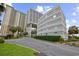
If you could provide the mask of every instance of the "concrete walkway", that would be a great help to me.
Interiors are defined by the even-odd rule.
[[[77,47],[66,45],[64,45],[56,44],[44,41],[38,40],[31,38],[23,38],[19,39],[15,40],[16,39],[12,40],[6,40],[7,43],[19,44],[24,46],[32,48],[37,50],[45,54],[45,55],[52,56],[79,56],[79,48]]]

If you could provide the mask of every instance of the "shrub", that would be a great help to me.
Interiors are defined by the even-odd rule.
[[[72,36],[68,36],[68,39],[72,39]]]
[[[65,40],[68,42],[78,41],[75,39],[67,39],[69,40]]]
[[[60,43],[64,43],[64,41],[65,43],[64,38],[60,37]]]
[[[78,36],[74,36],[75,39],[79,39],[79,37]]]
[[[24,32],[23,34],[24,36],[29,34],[27,33],[29,32]]]
[[[72,46],[75,46],[77,44],[73,43],[72,42]]]
[[[74,41],[78,41],[79,39],[79,37],[77,36],[68,36],[68,40],[69,42]]]
[[[5,36],[5,39],[9,39],[13,37],[13,35],[11,34],[9,34]]]
[[[0,43],[4,43],[5,42],[3,38],[0,37]]]
[[[61,36],[35,36],[34,38],[42,40],[50,41],[55,42],[63,40],[62,38],[61,40]]]

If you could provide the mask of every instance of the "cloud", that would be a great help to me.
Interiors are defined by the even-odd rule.
[[[44,13],[52,9],[52,7],[50,6],[42,6],[38,5],[35,10],[39,12]]]
[[[44,6],[45,11],[47,11],[51,10],[53,6],[52,7],[50,6]]]
[[[71,24],[66,23],[67,29],[70,25]]]
[[[75,9],[76,12],[79,12],[79,7],[78,5]]]
[[[75,19],[71,19],[70,25],[73,26],[77,26],[78,24],[77,25],[77,20]]]
[[[73,24],[77,23],[77,20],[73,19],[72,18],[72,22]]]
[[[6,3],[10,6],[12,6],[12,3]]]
[[[67,31],[68,29],[71,25],[69,22],[69,19],[66,19],[66,23]]]
[[[75,16],[77,15],[76,12],[73,12],[72,15]]]
[[[67,31],[69,27],[72,26],[76,25],[77,27],[77,20],[75,19],[71,19],[71,23],[68,18],[67,20],[66,18],[66,25]]]
[[[43,6],[37,6],[36,11],[41,12],[41,13],[45,11],[44,10]]]
[[[75,7],[73,12],[72,15],[75,16],[79,16],[79,6],[78,6],[76,7]]]
[[[66,19],[66,23],[69,23],[69,21],[70,20]]]

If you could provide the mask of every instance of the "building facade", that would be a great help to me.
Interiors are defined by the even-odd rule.
[[[66,22],[63,12],[59,6],[56,7],[50,10],[41,17],[40,18],[37,25],[37,35],[41,36],[42,35],[47,36],[45,35],[54,36],[61,36],[66,39],[67,37],[66,26]]]
[[[38,31],[37,30],[37,26],[38,20],[42,15],[42,14],[32,9],[31,9],[27,11],[26,19],[27,25],[26,23],[27,27],[27,31],[30,37],[34,32]]]
[[[1,34],[5,35],[9,33],[9,28],[12,27],[21,27],[22,28],[24,32],[28,32],[28,35],[31,36],[32,36],[32,34],[38,35],[39,36],[43,35],[46,36],[44,35],[55,36],[61,36],[66,39],[67,37],[66,26],[66,22],[63,12],[59,6],[56,7],[50,10],[44,14],[42,14],[32,9],[28,10],[26,14],[23,13],[14,9],[13,7],[6,5],[6,9],[4,14],[4,18],[2,22],[1,29]]]
[[[1,27],[1,34],[5,35],[9,33],[9,28],[12,27],[17,27],[17,26],[22,28],[23,29],[24,29],[25,17],[26,14],[23,13],[14,9],[13,7],[6,5],[5,12],[4,11],[4,16]]]

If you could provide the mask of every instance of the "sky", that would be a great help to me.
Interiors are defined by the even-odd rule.
[[[79,22],[78,24],[79,20],[79,3],[11,3],[7,4],[22,12],[25,13],[31,8],[36,10],[37,11],[41,13],[44,13],[53,8],[57,6],[60,6],[65,16],[65,17],[67,28],[71,26],[75,25],[79,27]]]

